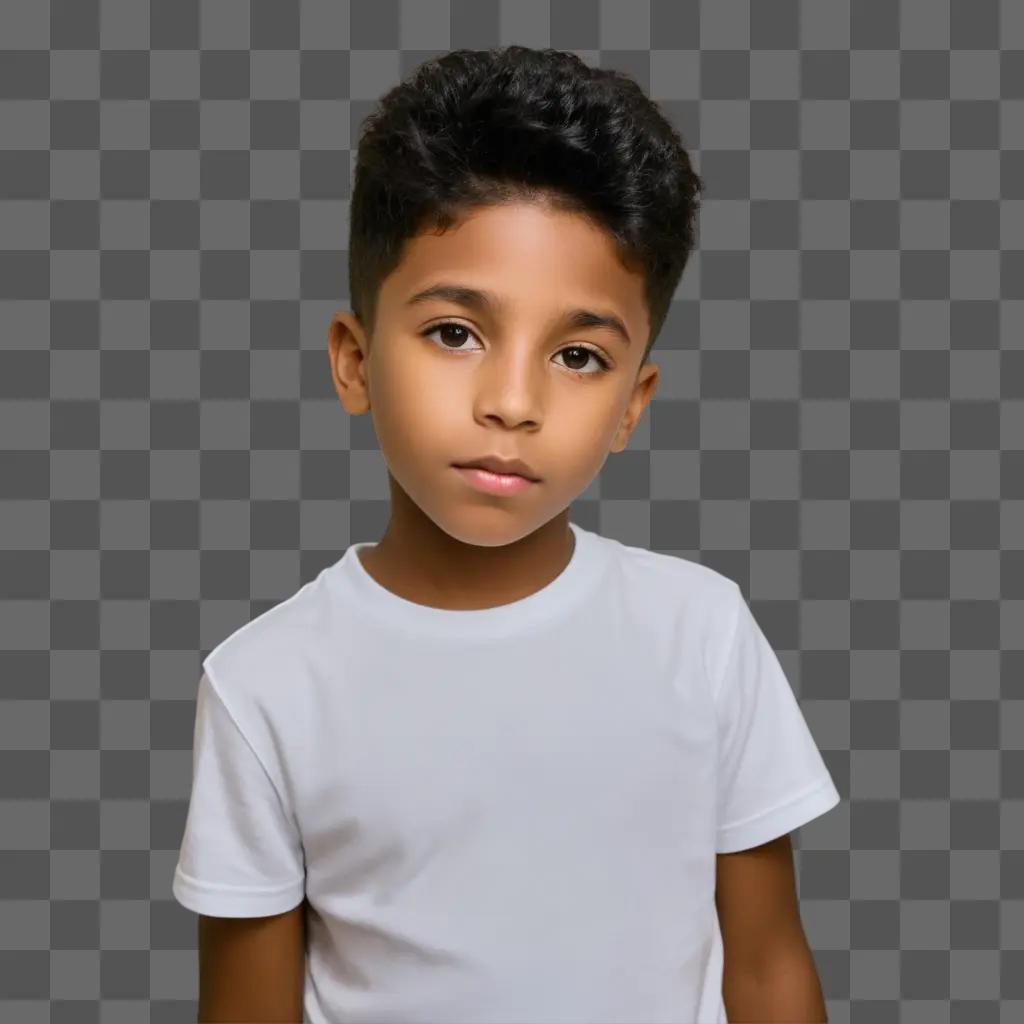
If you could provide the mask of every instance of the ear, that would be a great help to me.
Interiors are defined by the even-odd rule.
[[[622,451],[627,445],[631,435],[656,391],[660,372],[659,365],[651,363],[646,363],[641,366],[628,404],[610,450],[616,452]]]
[[[333,382],[342,405],[350,415],[361,415],[370,409],[369,389],[368,340],[359,318],[349,311],[335,312],[328,331],[328,351]]]

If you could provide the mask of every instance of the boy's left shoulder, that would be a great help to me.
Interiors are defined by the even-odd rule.
[[[690,558],[613,541],[620,571],[640,585],[654,599],[671,603],[681,602],[690,609],[698,608],[706,610],[719,622],[721,614],[729,614],[739,588],[736,582],[716,569]]]

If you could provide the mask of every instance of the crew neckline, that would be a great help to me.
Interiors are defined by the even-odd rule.
[[[562,572],[546,585],[531,594],[512,602],[481,609],[443,609],[421,604],[400,596],[377,581],[362,564],[357,553],[375,545],[372,541],[351,544],[334,567],[331,577],[358,609],[387,624],[438,635],[472,637],[507,634],[552,617],[572,607],[596,580],[601,567],[601,536],[570,521],[569,526],[575,537],[574,547],[569,560]]]

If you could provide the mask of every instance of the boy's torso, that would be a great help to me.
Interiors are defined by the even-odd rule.
[[[581,1006],[590,1007],[589,1021],[718,1020],[714,958],[721,955],[714,907],[716,723],[702,655],[720,578],[697,564],[628,548],[631,558],[609,558],[592,597],[525,636],[461,641],[403,632],[348,603],[332,567],[241,642],[210,655],[233,695],[247,735],[281,765],[279,781],[302,833],[311,928],[307,1001],[327,997],[344,1020],[521,1020],[578,1021]]]

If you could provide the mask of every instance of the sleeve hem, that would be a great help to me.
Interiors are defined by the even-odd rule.
[[[290,910],[301,902],[305,894],[305,878],[301,877],[292,882],[273,888],[261,889],[210,884],[189,876],[178,866],[175,870],[172,883],[172,894],[181,905],[198,914],[228,917],[252,917],[273,915]]]
[[[830,776],[826,776],[810,789],[781,805],[756,816],[730,826],[720,827],[717,832],[716,853],[730,853],[760,845],[804,825],[837,805],[841,798]]]

